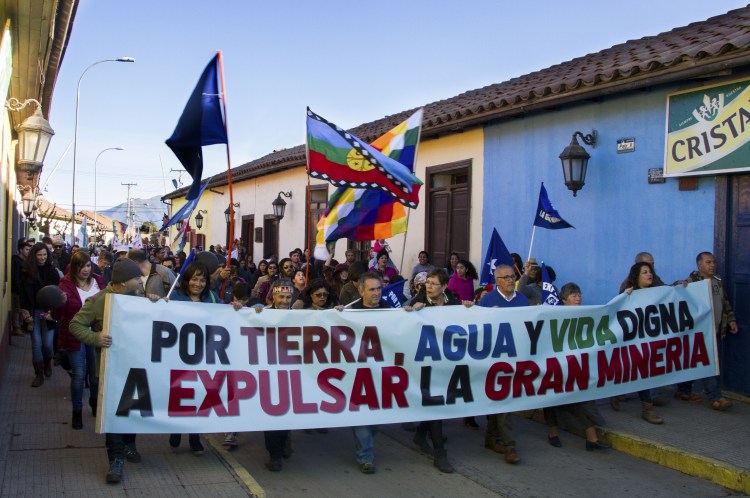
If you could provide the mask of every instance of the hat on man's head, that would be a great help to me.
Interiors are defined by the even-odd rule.
[[[215,253],[208,251],[204,251],[196,254],[195,261],[201,263],[207,267],[209,275],[213,275],[219,267],[219,262],[217,257]]]
[[[118,258],[113,267],[112,272],[111,283],[116,284],[123,283],[134,278],[143,276],[141,270],[138,264],[134,261],[128,258]]]

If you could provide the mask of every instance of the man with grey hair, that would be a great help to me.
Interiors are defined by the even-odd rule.
[[[507,464],[517,464],[521,459],[515,448],[515,442],[510,413],[487,415],[488,422],[485,434],[485,447],[499,453],[503,453]],[[487,293],[478,304],[483,307],[497,307],[504,308],[529,306],[528,299],[522,294],[515,291],[516,272],[511,266],[503,264],[496,268],[495,273],[496,290]]]

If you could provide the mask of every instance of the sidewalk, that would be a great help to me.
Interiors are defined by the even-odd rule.
[[[105,476],[108,466],[103,435],[94,433],[94,421],[87,403],[88,390],[84,392],[83,430],[72,430],[70,426],[69,376],[59,367],[54,367],[52,376],[39,388],[32,388],[31,342],[29,337],[13,337],[0,391],[0,497],[119,496],[198,497],[244,497],[250,495],[248,487],[225,462],[211,445],[204,442],[206,454],[196,457],[190,453],[185,436],[180,451],[172,451],[165,435],[138,435],[137,446],[144,460],[138,464],[126,463],[122,484],[106,485]]]
[[[659,390],[663,397],[669,400],[668,405],[654,409],[665,421],[663,425],[652,425],[640,419],[640,404],[635,394],[621,404],[621,412],[610,409],[608,401],[600,402],[600,410],[608,425],[603,432],[617,450],[678,470],[686,474],[705,479],[732,490],[750,494],[750,405],[747,398],[724,393],[734,404],[727,412],[714,411],[706,399],[700,404],[674,400],[674,388],[666,387]],[[694,391],[698,392],[702,385],[697,381],[694,385]]]

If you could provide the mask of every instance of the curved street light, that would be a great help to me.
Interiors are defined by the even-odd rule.
[[[96,157],[94,165],[94,228],[96,232],[98,222],[97,215],[97,163],[101,155],[105,152],[110,150],[114,150],[121,151],[125,149],[118,147],[109,147],[111,148],[106,148],[99,152],[99,153]]]
[[[77,149],[78,125],[80,90],[81,81],[87,72],[96,65],[107,62],[135,62],[134,57],[122,57],[115,59],[107,59],[98,61],[90,65],[84,70],[79,79],[77,85],[75,121],[73,148],[74,148],[73,157],[72,195],[71,218],[71,245],[75,243],[75,181],[76,171]]]

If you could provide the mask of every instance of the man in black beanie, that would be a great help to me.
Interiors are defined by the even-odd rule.
[[[138,264],[129,258],[119,258],[112,267],[112,278],[106,288],[88,299],[71,321],[69,328],[71,333],[80,341],[88,345],[97,346],[97,362],[96,371],[99,371],[99,365],[101,353],[100,348],[109,348],[112,343],[112,337],[103,329],[104,321],[105,293],[137,296],[143,296],[144,292],[142,272]],[[136,434],[115,434],[107,433],[105,437],[106,447],[110,465],[106,478],[107,482],[112,484],[121,482],[125,458],[132,463],[141,462],[141,457],[135,446]],[[151,294],[148,298],[155,302],[159,297]]]

